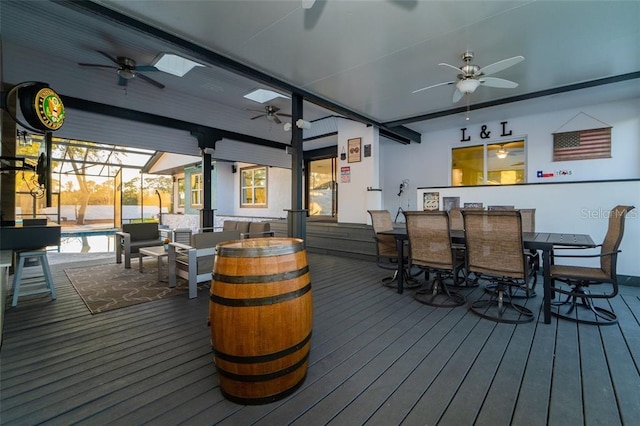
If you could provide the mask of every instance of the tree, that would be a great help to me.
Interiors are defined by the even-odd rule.
[[[140,178],[137,177],[130,180],[123,182],[122,189],[122,205],[138,205],[140,182]]]
[[[106,160],[105,155],[106,151],[92,143],[88,142],[84,142],[81,144],[57,145],[57,150],[62,158],[66,160],[71,165],[79,187],[79,192],[77,195],[77,211],[76,222],[79,226],[85,224],[86,211],[93,193],[97,186],[95,182],[87,179],[86,171],[90,168],[92,164],[105,164]],[[121,163],[117,152],[108,152],[110,163]]]

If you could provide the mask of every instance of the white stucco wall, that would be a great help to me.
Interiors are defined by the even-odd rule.
[[[265,208],[240,208],[240,170],[245,167],[253,166],[253,164],[237,162],[233,163],[236,167],[237,173],[232,172],[232,163],[220,163],[217,172],[218,181],[216,189],[217,193],[217,205],[216,215],[265,217],[272,218],[282,218],[287,216],[286,209],[291,209],[291,170],[277,167],[268,167],[268,206]]]
[[[382,200],[375,197],[379,197],[379,192],[369,192],[366,187],[379,188],[379,132],[372,126],[367,126],[357,122],[345,119],[338,122],[338,157],[344,149],[347,156],[345,160],[338,159],[338,214],[337,219],[339,223],[367,223],[368,218],[367,209],[375,209],[380,207]],[[361,138],[361,161],[348,163],[348,142],[348,139]],[[371,157],[364,157],[364,145],[371,145]],[[345,182],[342,175],[348,172],[348,182]]]

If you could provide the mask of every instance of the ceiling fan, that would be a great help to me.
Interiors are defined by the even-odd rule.
[[[269,121],[273,121],[278,124],[281,124],[281,119],[280,121],[279,116],[291,117],[291,114],[281,113],[277,113],[280,109],[277,107],[269,105],[265,105],[265,111],[259,115],[251,118],[252,121],[259,118],[264,117]],[[258,110],[248,109],[248,111],[263,112]]]
[[[98,50],[97,52],[101,54],[112,62],[118,66],[86,63],[78,63],[79,66],[87,67],[115,69],[118,76],[118,84],[122,86],[127,86],[129,80],[137,77],[161,89],[165,87],[164,85],[152,79],[141,73],[141,71],[150,72],[158,71],[158,69],[150,65],[145,65],[137,66],[135,61],[129,57],[119,56],[115,58],[104,52]]]
[[[458,102],[465,95],[470,95],[481,85],[499,88],[516,88],[518,84],[509,80],[487,76],[503,70],[512,66],[524,60],[524,56],[517,56],[499,61],[483,67],[480,67],[471,63],[474,56],[473,52],[468,51],[462,54],[463,66],[458,67],[445,63],[441,63],[438,65],[453,69],[458,73],[457,80],[437,84],[418,89],[411,93],[416,93],[439,86],[454,84],[456,85],[456,89],[453,95],[453,103]]]

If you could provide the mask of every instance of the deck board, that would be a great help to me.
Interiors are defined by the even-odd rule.
[[[505,416],[505,412],[512,413],[517,403],[522,379],[530,352],[534,333],[541,324],[536,322],[524,327],[519,326],[515,327],[504,353],[499,363],[489,388],[485,394],[477,392],[477,397],[484,398],[482,408],[476,415],[475,424],[480,425],[507,425],[511,423],[511,419]]]
[[[481,408],[503,358],[516,327],[512,325],[497,325],[480,350],[469,371],[464,377],[448,405],[444,402],[442,417],[438,421],[447,424],[473,424]],[[468,358],[472,355],[467,353]]]
[[[308,254],[313,288],[313,335],[307,377],[300,389],[288,398],[265,405],[245,406],[226,401],[219,389],[211,350],[208,317],[208,290],[201,290],[197,300],[179,296],[94,315],[90,314],[63,271],[67,268],[113,262],[113,258],[51,265],[59,298],[52,302],[47,294],[21,298],[17,308],[7,307],[0,359],[1,415],[3,424],[102,424],[207,425],[292,424],[306,425],[335,424],[408,425],[419,424],[460,425],[633,424],[640,416],[640,288],[624,287],[610,304],[619,316],[620,325],[605,327],[581,325],[553,318],[548,326],[541,321],[541,295],[526,303],[537,314],[534,322],[518,325],[499,324],[479,318],[464,307],[438,309],[418,303],[409,289],[402,294],[379,283],[388,273],[369,261],[312,253]],[[482,296],[482,288],[464,290],[470,301]]]

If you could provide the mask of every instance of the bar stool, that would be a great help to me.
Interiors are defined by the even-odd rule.
[[[17,253],[17,265],[12,287],[13,295],[11,307],[17,307],[18,297],[29,295],[45,293],[51,293],[52,300],[56,300],[56,295],[52,276],[47,257],[46,250],[42,249],[22,251]],[[28,262],[26,267],[29,267],[29,263],[34,263],[37,261],[42,268],[43,274],[27,277],[23,277],[25,262]]]

